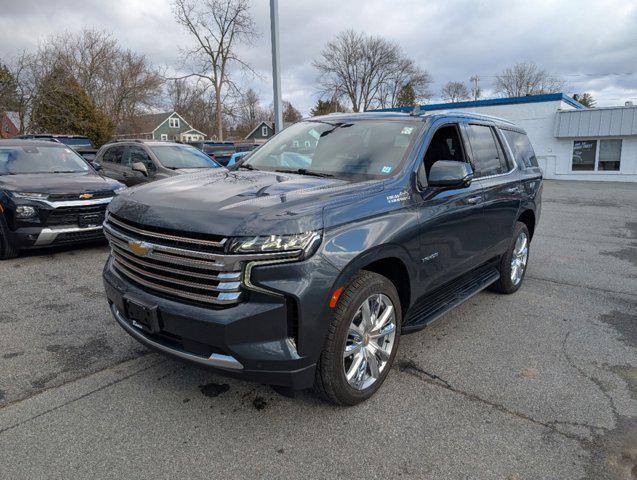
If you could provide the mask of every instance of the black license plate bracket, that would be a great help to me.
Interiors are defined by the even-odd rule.
[[[141,329],[150,333],[159,333],[160,329],[159,320],[158,307],[155,305],[149,305],[137,299],[129,298],[125,298],[126,312],[128,319],[134,327]]]
[[[90,214],[81,214],[78,219],[78,223],[81,228],[85,228],[98,226],[102,224],[104,219],[102,213],[94,213]]]

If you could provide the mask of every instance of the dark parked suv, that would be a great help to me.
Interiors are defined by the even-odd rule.
[[[218,168],[222,166],[194,147],[187,145],[162,141],[130,140],[126,141],[117,141],[106,144],[98,151],[94,162],[102,174],[130,186],[171,177],[179,174],[186,173],[212,168]]]
[[[394,359],[401,333],[417,331],[488,286],[502,293],[514,293],[523,281],[529,256],[529,247],[540,213],[542,175],[524,130],[505,120],[459,112],[422,115],[375,113],[330,115],[302,121],[282,131],[231,171],[213,170],[154,183],[120,195],[110,204],[104,229],[113,250],[104,270],[105,288],[112,313],[120,325],[137,340],[160,351],[246,379],[298,390],[311,387],[329,402],[351,405],[370,397],[382,384]],[[316,139],[303,162],[295,145],[308,138]]]
[[[106,179],[97,174],[93,167],[73,150],[61,143],[48,141],[18,140],[0,140],[0,260],[15,257],[21,249],[98,240],[103,240],[102,227],[106,206],[118,192],[124,189],[124,185],[111,179]]]

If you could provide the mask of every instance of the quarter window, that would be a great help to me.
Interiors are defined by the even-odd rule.
[[[572,171],[619,171],[621,159],[622,139],[608,139],[606,140],[576,140],[573,144]]]
[[[484,125],[468,125],[470,143],[473,154],[473,160],[476,172],[476,177],[482,177],[506,173],[508,169],[506,161],[501,151],[497,146],[495,137],[492,128]]]
[[[526,134],[509,130],[501,130],[503,133],[505,138],[513,153],[515,159],[519,167],[537,167],[538,165],[534,150]]]

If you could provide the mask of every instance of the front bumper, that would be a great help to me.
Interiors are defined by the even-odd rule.
[[[107,297],[114,317],[126,332],[149,347],[177,358],[215,369],[226,375],[251,381],[300,389],[311,387],[314,381],[315,365],[323,345],[324,334],[328,324],[320,308],[298,309],[291,306],[290,299],[300,305],[304,302],[312,305],[317,292],[316,283],[297,281],[313,293],[303,292],[299,303],[294,290],[289,295],[272,295],[250,290],[245,301],[234,306],[217,308],[182,302],[154,294],[124,278],[113,267],[110,257],[104,269],[104,283]],[[156,312],[156,326],[151,329],[131,319],[129,313],[131,302],[148,306]],[[275,267],[280,272],[291,268],[290,273],[295,276],[309,268],[320,271],[308,262]],[[295,339],[289,330],[292,315],[298,315],[299,334]],[[299,339],[307,339],[308,334],[312,336],[310,345],[299,349]],[[276,288],[269,278],[262,284],[272,288]],[[327,298],[328,292],[321,291],[317,298]],[[273,268],[265,266],[255,270],[266,270]],[[259,275],[252,277],[258,282]]]
[[[46,227],[32,227],[20,228],[13,233],[14,241],[17,247],[22,249],[35,248],[56,245],[61,245],[104,240],[104,237],[101,226],[95,226],[83,228],[70,225],[72,226]]]

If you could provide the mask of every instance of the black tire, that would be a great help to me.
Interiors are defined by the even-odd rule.
[[[525,276],[528,265],[528,261],[530,254],[530,236],[527,226],[522,222],[517,221],[515,226],[510,246],[506,253],[500,259],[499,267],[500,279],[489,287],[491,290],[505,294],[510,294],[516,292],[522,284]],[[516,243],[521,233],[526,234],[528,252],[527,253],[526,262],[523,267],[520,279],[516,284],[512,279],[512,259]]]
[[[321,398],[332,404],[341,405],[355,405],[370,398],[380,387],[384,381],[393,363],[398,348],[402,318],[400,299],[395,287],[389,279],[377,273],[366,271],[360,271],[342,293],[335,308],[330,324],[324,348],[317,365],[314,386],[314,392]],[[347,340],[347,335],[351,322],[362,303],[375,294],[382,294],[388,297],[394,308],[396,326],[393,346],[387,362],[373,384],[363,390],[355,389],[349,384],[345,375],[343,354]]]
[[[1,215],[0,218],[0,260],[4,260],[14,258],[18,256],[19,251],[14,244],[11,239],[10,232],[5,220]]]

